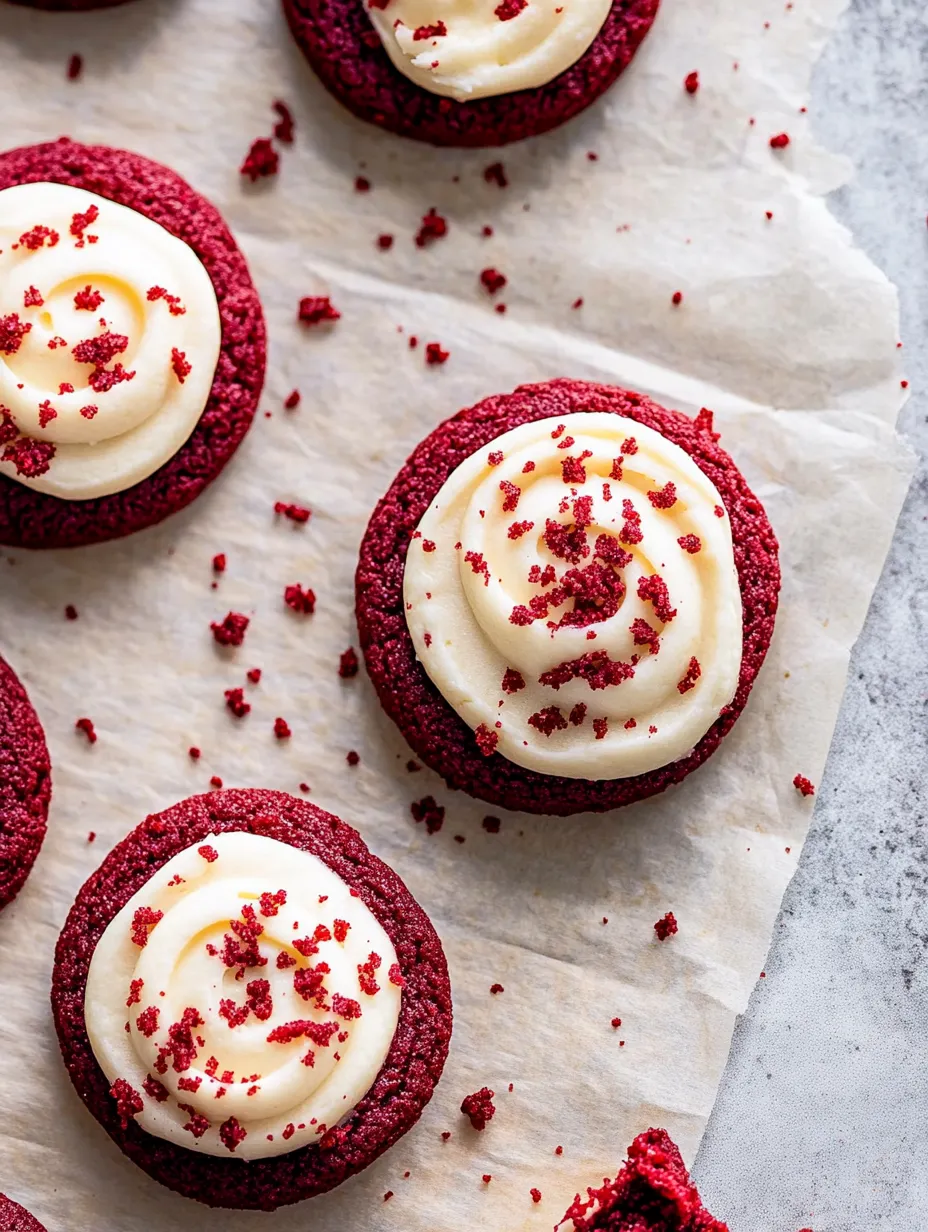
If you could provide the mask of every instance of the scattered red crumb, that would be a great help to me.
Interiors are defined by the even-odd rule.
[[[94,728],[93,722],[89,718],[83,717],[77,720],[75,724],[75,729],[84,733],[89,743],[92,744],[96,742],[98,738]]]
[[[490,994],[497,995],[505,992],[503,984],[495,983],[490,986]]]
[[[163,911],[144,906],[137,909],[134,913],[131,928],[131,940],[138,948],[144,948],[147,942],[150,931],[158,924],[163,917]]]
[[[426,345],[426,361],[428,365],[433,366],[444,364],[450,355],[450,351],[442,348],[440,343],[436,342],[431,342]]]
[[[533,1203],[537,1204],[541,1202],[542,1198],[542,1194],[540,1190],[533,1186],[530,1190],[530,1194],[532,1198]]]
[[[694,688],[697,680],[701,677],[701,668],[699,662],[695,657],[691,657],[688,666],[686,674],[677,685],[677,689],[680,694],[684,694]]]
[[[78,619],[78,611],[74,605],[68,604],[65,608],[65,616],[67,620],[72,621]]]
[[[664,941],[671,936],[677,933],[678,929],[678,924],[673,913],[669,912],[654,924],[654,930],[659,940]]]
[[[212,863],[219,859],[218,853],[213,846],[206,844],[198,847],[198,854],[208,863]]]
[[[293,410],[297,408],[302,398],[298,389],[294,389],[286,398],[283,405],[286,410]]]
[[[618,1017],[614,1017],[611,1021],[611,1025],[613,1029],[617,1030],[622,1024],[622,1020]]]
[[[229,611],[221,623],[212,622],[210,626],[214,639],[219,645],[238,647],[243,643],[250,620],[245,614]]]
[[[359,660],[354,648],[350,647],[340,655],[338,674],[341,678],[348,679],[357,676],[359,669]]]
[[[677,541],[680,547],[690,554],[695,554],[699,552],[702,546],[700,538],[694,534],[688,534],[679,537]]]
[[[356,192],[363,193],[370,191],[371,185],[370,181],[365,177],[360,175],[356,177],[354,184],[354,188]]]
[[[483,177],[487,183],[494,183],[501,189],[508,187],[508,180],[502,162],[496,162],[484,168]],[[483,231],[484,235],[492,234],[492,229],[484,227]]]
[[[790,138],[788,134],[784,132],[770,138],[769,144],[772,149],[782,149],[788,147],[790,143]]]
[[[294,137],[294,119],[290,108],[281,100],[275,100],[272,106],[279,118],[274,127],[274,134],[283,144],[292,144]]]
[[[485,1086],[475,1093],[465,1097],[461,1105],[461,1113],[468,1117],[474,1129],[482,1132],[495,1114],[496,1109],[493,1103],[494,1092]]]
[[[244,698],[244,690],[240,687],[225,690],[226,705],[233,716],[240,719],[246,716],[251,711],[251,705]]]
[[[239,1144],[246,1138],[247,1133],[234,1116],[225,1121],[220,1127],[219,1134],[220,1139],[230,1152],[234,1152]]]
[[[324,322],[334,322],[341,318],[341,314],[332,304],[329,296],[310,296],[301,298],[298,313],[298,320],[309,326],[314,326]]]
[[[18,244],[12,247],[24,246],[31,251],[36,251],[41,248],[47,243],[49,248],[53,248],[58,244],[60,237],[57,232],[43,225],[37,225],[19,237]]]
[[[504,692],[508,694],[513,694],[521,690],[525,687],[525,681],[520,672],[514,669],[507,667],[501,682],[501,687]]]
[[[223,781],[221,777],[217,775],[211,777],[210,782],[210,786],[216,789],[221,789],[223,786]]]
[[[380,250],[386,251],[392,248],[394,242],[394,238],[393,234],[383,233],[377,237],[377,245]]]
[[[571,305],[572,310],[577,310],[582,307],[584,302],[583,297],[578,297]]]
[[[13,355],[18,351],[26,334],[31,331],[33,325],[21,321],[17,313],[11,313],[4,317],[0,318],[0,354]]]
[[[451,1131],[445,1131],[440,1134],[442,1141],[447,1142],[452,1136]]]
[[[484,225],[481,231],[481,235],[485,238],[489,238],[494,234],[492,226],[488,225]]]
[[[360,761],[360,756],[356,750],[350,750],[346,756],[346,761],[348,765],[353,767],[358,765]]]
[[[383,1201],[386,1202],[390,1200],[394,1195],[394,1191],[389,1191],[389,1190],[384,1193]]]
[[[74,304],[76,309],[94,312],[105,302],[104,296],[89,284],[84,288],[76,292],[74,296]]]
[[[89,831],[87,838],[87,843],[93,843],[96,838],[96,831]]]
[[[187,361],[185,352],[181,351],[175,347],[171,351],[172,363],[172,368],[179,383],[183,384],[192,370],[192,365]]]
[[[519,15],[527,6],[528,0],[501,0],[501,3],[494,9],[494,13],[500,21],[508,21],[513,19]]]
[[[487,727],[486,724],[480,724],[475,731],[475,739],[478,747],[481,753],[484,757],[490,757],[494,752],[498,743],[499,737],[497,732]]]
[[[286,587],[284,593],[285,604],[292,610],[301,614],[313,614],[317,597],[311,588],[304,588],[297,582]]]
[[[507,277],[493,267],[488,267],[481,271],[480,276],[480,282],[489,294],[493,295],[507,285]]]
[[[424,822],[429,835],[437,833],[443,826],[445,815],[445,808],[437,803],[433,796],[429,795],[411,804],[411,814],[416,823]]]
[[[214,556],[212,560],[212,568],[214,573],[219,574],[223,573],[226,570],[227,560],[225,553],[219,553]]]
[[[312,512],[307,508],[279,501],[275,502],[274,509],[275,516],[282,515],[288,519],[299,524],[303,524],[309,521]]]
[[[487,833],[496,834],[500,833],[501,823],[500,819],[494,816],[485,816],[482,821],[482,827]]]
[[[694,95],[698,90],[700,85],[698,71],[693,71],[688,74],[684,81],[684,87],[687,93]]]
[[[199,760],[201,756],[201,750],[195,746],[191,746],[188,750],[188,754],[191,759],[195,761]]]
[[[811,781],[805,776],[798,774],[793,779],[793,786],[799,791],[802,796],[807,797],[815,794],[815,788]]]
[[[418,247],[422,248],[438,239],[443,238],[448,233],[448,224],[445,218],[438,214],[434,207],[431,207],[421,220],[420,228],[415,237],[415,242]]]
[[[447,28],[444,22],[440,20],[433,24],[420,26],[415,29],[413,35],[413,41],[425,41],[433,38],[442,37],[447,35]]]
[[[651,490],[646,493],[650,502],[656,509],[671,509],[676,502],[677,498],[675,484],[670,480],[663,488],[656,490]]]
[[[261,178],[272,176],[277,173],[279,164],[279,156],[269,138],[258,138],[252,144],[240,168],[240,174],[249,178],[252,184]]]
[[[484,1184],[489,1184],[492,1180],[492,1174],[482,1174],[482,1180]]]
[[[675,291],[672,296],[672,302],[675,306],[680,304],[683,299],[683,295],[681,291]]]
[[[144,1109],[144,1103],[140,1095],[126,1080],[119,1078],[114,1083],[110,1089],[110,1094],[116,1102],[117,1113],[123,1130],[127,1129],[128,1121]]]
[[[56,447],[53,442],[36,440],[28,437],[23,437],[5,446],[0,460],[13,463],[19,475],[29,478],[35,478],[47,472],[56,453]]]
[[[79,80],[83,67],[83,60],[80,54],[75,53],[70,56],[67,67],[67,79],[71,81]]]
[[[291,729],[286,720],[281,717],[276,717],[274,723],[274,735],[279,740],[287,739],[291,737],[292,733]]]

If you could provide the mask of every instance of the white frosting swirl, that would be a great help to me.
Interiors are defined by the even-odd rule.
[[[315,856],[268,837],[246,832],[230,832],[210,837],[169,860],[111,921],[93,953],[85,996],[85,1025],[96,1058],[110,1082],[126,1081],[144,1105],[134,1118],[147,1132],[202,1154],[256,1159],[286,1153],[318,1141],[349,1114],[372,1086],[392,1043],[400,1013],[402,981],[393,944],[369,910],[340,877]]]
[[[543,86],[578,61],[594,41],[611,9],[611,0],[386,0],[365,0],[370,18],[392,62],[400,72],[425,90],[463,102]]]
[[[583,412],[521,425],[479,450],[452,472],[421,521],[408,553],[404,581],[407,622],[418,656],[443,697],[475,732],[478,746],[536,772],[608,781],[644,773],[680,759],[694,747],[736,692],[742,652],[742,606],[729,523],[719,492],[685,451],[650,428],[613,414]]]
[[[207,402],[220,350],[221,330],[216,294],[208,274],[190,247],[142,214],[76,187],[42,182],[0,190],[0,472],[37,490],[70,500],[91,498],[125,490],[153,473],[176,453],[192,432]],[[39,464],[15,463],[24,456],[39,457]]]

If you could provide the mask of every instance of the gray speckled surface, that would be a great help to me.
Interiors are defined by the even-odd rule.
[[[848,687],[807,846],[785,900],[767,967],[734,1040],[729,1064],[695,1172],[709,1207],[739,1232],[876,1232],[911,1232],[928,1227],[928,965],[928,832],[924,831],[928,751],[928,471],[921,461],[866,626],[853,657]],[[831,203],[861,245],[899,286],[907,371],[914,392],[899,424],[923,457],[928,448],[926,330],[928,323],[928,12],[923,0],[853,0],[817,71],[812,111],[817,135],[828,147],[853,157],[859,174]]]

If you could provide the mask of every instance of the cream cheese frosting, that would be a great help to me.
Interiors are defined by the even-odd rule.
[[[393,944],[365,904],[333,870],[313,855],[267,836],[244,832],[215,834],[170,859],[110,922],[97,945],[90,965],[85,1000],[85,1021],[93,1052],[105,1075],[141,1104],[134,1118],[146,1132],[202,1154],[253,1159],[280,1155],[319,1141],[351,1112],[373,1084],[389,1051],[399,1020],[402,981]]]
[[[652,429],[627,418],[596,412],[582,412],[517,426],[471,456],[450,475],[421,520],[408,550],[404,578],[406,617],[417,655],[442,696],[474,731],[479,748],[539,773],[600,780],[630,777],[672,763],[690,752],[737,691],[742,651],[742,607],[729,521],[717,489],[684,450]]]
[[[543,86],[577,62],[595,40],[611,9],[610,0],[374,0],[368,0],[368,14],[392,62],[399,71],[426,91],[464,101]]]
[[[0,190],[0,472],[36,490],[72,501],[108,495],[139,483],[169,460],[190,436],[207,403],[220,351],[221,327],[215,291],[208,274],[191,248],[145,215],[73,186],[40,182]]]

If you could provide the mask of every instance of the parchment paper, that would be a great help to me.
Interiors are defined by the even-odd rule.
[[[96,16],[55,17],[6,8],[0,15],[0,109],[9,146],[60,135],[127,145],[172,165],[221,207],[248,255],[266,306],[272,349],[262,416],[220,481],[189,510],[150,532],[96,549],[0,558],[0,640],[42,714],[54,759],[54,797],[47,843],[23,895],[0,919],[0,1185],[56,1231],[165,1232],[253,1229],[539,1229],[552,1226],[576,1190],[615,1172],[630,1138],[651,1124],[664,1125],[692,1159],[715,1096],[734,1024],[760,972],[783,890],[795,866],[813,806],[790,786],[797,771],[819,782],[853,642],[878,577],[912,464],[892,429],[901,399],[895,292],[828,213],[820,195],[848,172],[813,144],[803,113],[812,63],[844,0],[795,0],[794,4],[667,0],[639,58],[608,98],[558,133],[497,154],[429,150],[358,125],[325,96],[291,44],[275,0],[145,0]],[[716,757],[667,796],[611,816],[556,821],[504,814],[498,836],[480,828],[487,809],[404,767],[409,754],[364,680],[339,681],[338,654],[355,640],[351,578],[366,517],[412,446],[441,419],[486,394],[558,374],[622,382],[688,412],[713,407],[726,444],[765,503],[782,543],[783,595],[775,642],[747,711]],[[230,785],[312,786],[312,799],[349,819],[406,880],[442,933],[452,971],[457,1025],[445,1077],[418,1127],[380,1162],[333,1194],[274,1216],[213,1214],[163,1190],[124,1160],[74,1096],[60,1062],[46,999],[54,941],[74,894],[108,849],[149,812],[207,787],[213,773]],[[298,133],[275,182],[244,190],[236,170],[252,138],[269,133],[275,96],[295,107]],[[294,321],[299,297],[329,292],[344,316],[332,331],[308,333]],[[498,1092],[496,1120],[478,1137],[457,1113],[462,1096],[486,1084]],[[253,616],[244,648],[219,653],[207,627],[231,608]],[[256,664],[264,673],[243,723],[226,713],[222,694]],[[410,820],[409,802],[430,792],[448,807],[445,829],[430,839]],[[433,204],[450,219],[450,236],[424,251],[411,242],[421,215]],[[285,584],[312,585],[320,600],[313,618],[297,619],[281,603]],[[493,264],[508,276],[505,317],[491,310],[476,275]],[[308,502],[315,514],[308,527],[274,523],[274,500]],[[444,368],[427,368],[408,334],[451,348]],[[680,934],[661,946],[651,925],[673,909]],[[482,169],[501,156],[510,182],[505,191],[484,181]],[[64,81],[69,53],[85,54],[84,80]],[[100,737],[92,748],[72,726],[87,714]],[[294,738],[282,745],[271,734],[277,714],[291,722]],[[212,591],[210,558],[222,550],[229,569]],[[280,404],[295,385],[304,401],[291,415]],[[694,98],[681,85],[693,68],[703,84]],[[778,155],[767,144],[781,130],[793,143]],[[375,248],[380,232],[397,236],[390,253]],[[367,195],[352,191],[359,172],[373,183]]]

